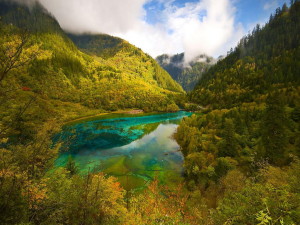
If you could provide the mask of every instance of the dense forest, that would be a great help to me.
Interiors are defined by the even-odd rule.
[[[185,157],[185,163],[187,187],[193,194],[198,195],[198,200],[204,207],[200,212],[211,215],[212,222],[203,217],[203,224],[217,224],[300,224],[300,195],[299,188],[300,160],[300,88],[299,84],[300,58],[300,1],[293,1],[290,8],[285,4],[272,15],[268,23],[262,28],[257,24],[252,33],[241,39],[237,47],[228,52],[227,57],[220,61],[206,72],[196,87],[189,95],[190,101],[202,105],[204,114],[185,119],[181,124],[175,136]]]
[[[76,41],[75,37],[63,31],[56,20],[37,2],[29,8],[11,1],[1,0],[0,5],[0,166],[0,224],[90,224],[101,223],[116,224],[128,217],[124,199],[124,191],[113,177],[109,178],[102,174],[78,175],[72,160],[65,169],[53,170],[61,144],[54,144],[52,139],[66,121],[103,112],[137,108],[147,111],[176,111],[184,98],[185,94],[181,86],[174,81],[169,74],[158,65],[154,59],[126,41],[106,35],[84,35],[80,37],[81,42]],[[92,51],[94,45],[97,51]],[[100,41],[103,45],[99,46]]]
[[[185,91],[192,91],[196,85],[199,81],[202,75],[203,74],[208,71],[209,68],[214,64],[215,64],[216,60],[204,54],[200,55],[189,62],[185,62],[184,53],[179,54],[171,56],[164,54],[157,57],[156,60],[161,66],[163,68],[171,75],[173,79],[181,85]]]
[[[14,76],[18,71],[14,70],[9,74],[10,78],[2,81],[3,85],[10,86],[13,79],[20,86],[25,86],[30,88],[32,92],[44,95],[53,100],[59,100],[63,102],[77,103],[85,107],[93,109],[112,110],[128,108],[141,108],[146,110],[167,111],[167,106],[174,105],[178,96],[184,93],[181,87],[148,55],[124,40],[105,35],[83,35],[80,42],[73,35],[74,44],[56,21],[38,2],[30,10],[26,7],[5,1],[1,1],[1,12],[2,42],[10,43],[15,37],[21,40],[26,38],[26,44],[23,54],[30,50],[30,46],[36,48],[32,55],[40,55],[31,61],[29,65],[25,66],[21,76]],[[102,54],[92,51],[92,44]],[[86,50],[89,54],[84,53],[77,48],[77,43],[79,48]],[[18,47],[18,43],[12,43]],[[98,45],[101,41],[102,46]]]
[[[300,58],[300,2],[293,0],[289,8],[286,4],[279,8],[264,27],[256,26],[252,33],[243,38],[235,49],[230,50],[225,58],[212,65],[207,62],[197,62],[187,69],[178,72],[178,76],[197,74],[198,83],[193,91],[186,97],[184,91],[156,61],[136,47],[121,39],[107,35],[77,35],[65,33],[54,18],[38,2],[30,8],[4,0],[0,0],[0,203],[0,224],[148,224],[261,224],[300,224],[300,88],[299,84]],[[137,108],[147,111],[175,111],[186,105],[193,109],[202,108],[200,112],[182,121],[174,137],[180,146],[184,157],[184,183],[171,187],[162,185],[155,179],[145,190],[128,195],[116,178],[97,173],[80,174],[75,163],[71,158],[65,167],[55,168],[54,164],[63,143],[53,141],[53,136],[58,133],[65,122],[76,118],[120,109]],[[188,91],[195,80],[189,75],[186,81],[179,80]]]

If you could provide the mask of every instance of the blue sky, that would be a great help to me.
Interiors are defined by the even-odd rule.
[[[268,21],[270,14],[274,12],[277,7],[281,7],[285,3],[290,4],[285,0],[235,0],[231,2],[236,9],[236,23],[241,23],[247,29],[252,29],[256,23],[262,23]],[[158,23],[163,22],[163,17],[162,19],[161,12],[166,9],[164,2],[159,0],[153,0],[148,2],[143,6],[146,11],[145,21],[150,24],[154,24]],[[198,0],[176,0],[170,5],[178,7],[183,7],[187,3],[195,3],[200,1]]]
[[[270,17],[271,13],[274,13],[275,9],[282,6],[286,1],[284,0],[238,0],[235,5],[237,9],[236,16],[236,20],[242,23],[244,27],[251,29],[253,28],[253,24],[260,22],[260,23],[268,21],[269,17]]]
[[[215,57],[226,54],[231,47],[235,47],[239,40],[250,31],[258,23],[262,25],[269,19],[270,15],[278,7],[282,6],[285,0],[70,0],[66,1],[58,0],[39,0],[58,20],[62,27],[70,32],[77,33],[89,32],[96,33],[105,33],[123,38],[133,44],[140,48],[154,57],[164,53],[170,54],[174,54],[182,52],[186,52],[186,61],[191,60],[198,55],[205,53]]]
[[[230,6],[233,10],[232,15],[234,22],[233,26],[238,29],[240,34],[233,38],[234,40],[225,43],[226,47],[222,49],[218,50],[214,50],[210,51],[209,48],[206,53],[211,54],[216,57],[219,54],[225,54],[225,50],[235,46],[236,42],[244,35],[252,31],[253,27],[258,23],[263,25],[269,20],[270,14],[274,12],[277,7],[280,7],[287,1],[283,0],[228,0]],[[200,4],[202,0],[150,0],[143,6],[146,12],[144,19],[145,22],[154,26],[159,24],[163,24],[167,23],[165,13],[168,9],[171,11],[180,9],[181,8],[186,8],[186,5],[191,4]],[[208,8],[207,11],[204,6],[204,9],[198,12],[198,17],[199,21],[203,21],[203,20],[207,15]],[[173,34],[173,29],[166,31],[170,34]],[[192,53],[192,57],[197,54],[198,53]],[[215,4],[219,4],[216,1]]]

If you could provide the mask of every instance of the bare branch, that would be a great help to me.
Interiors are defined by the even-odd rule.
[[[25,47],[30,46],[29,40],[29,36],[28,32],[24,31],[20,31],[20,33],[16,35],[20,38],[20,43],[18,43],[9,36],[11,35],[4,35],[4,43],[6,42],[7,43],[15,41],[16,46],[9,45],[3,45],[3,43],[0,47],[0,84],[4,78],[9,74],[9,72],[15,69],[22,67],[26,65],[36,58],[38,55],[38,50],[34,51],[29,54],[22,61],[22,55],[26,53],[23,52],[28,48]]]

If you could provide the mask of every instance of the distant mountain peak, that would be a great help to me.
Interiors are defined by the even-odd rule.
[[[6,0],[0,0],[0,15],[1,21],[7,24],[11,24],[17,27],[31,31],[36,32],[49,32],[64,33],[58,22],[55,18],[42,4],[35,0],[27,0],[23,1],[17,0],[10,1]]]
[[[161,55],[156,58],[157,61],[177,82],[181,84],[183,88],[187,91],[191,91],[197,83],[201,77],[203,73],[207,71],[209,67],[215,64],[217,60],[205,54],[201,54],[196,57],[192,60],[188,62],[185,61],[185,53],[177,53],[179,54],[171,55],[165,54]]]
[[[39,92],[52,99],[81,104],[94,109],[116,110],[120,108],[138,108],[147,111],[167,111],[175,109],[174,104],[179,103],[184,91],[180,85],[151,57],[140,49],[132,45],[123,39],[104,34],[89,34],[75,35],[67,34],[60,26],[56,19],[39,3],[35,3],[29,7],[15,2],[0,0],[0,25],[4,27],[9,25],[25,29],[33,43],[38,43],[41,49],[51,53],[48,59],[37,59],[24,69],[24,73],[16,73],[15,77],[20,86],[28,87],[32,90]]]
[[[196,57],[191,61],[188,63],[191,64],[199,62],[211,64],[215,64],[216,62],[216,60],[212,57],[209,56],[205,54],[202,54]]]
[[[215,59],[205,54],[200,54],[190,61],[186,62],[185,59],[185,53],[177,53],[179,54],[172,55],[164,54],[157,57],[156,59],[160,64],[161,65],[167,65],[171,64],[176,67],[181,68],[189,68],[196,63],[203,63],[214,64],[218,61]]]

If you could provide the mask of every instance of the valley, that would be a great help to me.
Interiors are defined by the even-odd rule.
[[[151,1],[142,4],[138,16],[142,23],[133,23],[121,36],[134,40],[134,29],[143,29],[135,43],[147,43],[140,48],[121,38],[100,32],[66,29],[67,19],[76,9],[76,0],[70,1],[70,13],[63,12],[63,2],[8,0],[0,0],[0,224],[34,225],[39,224],[68,224],[72,225],[117,224],[131,225],[182,224],[194,225],[249,224],[271,225],[282,224],[300,224],[300,35],[300,1],[294,0],[276,9],[264,25],[257,24],[252,31],[242,37],[234,48],[226,49],[228,54],[218,58],[210,49],[225,48],[218,41],[229,33],[219,30],[233,20],[223,15],[212,21],[212,15],[219,15],[222,4],[242,12],[239,3],[206,1],[179,3],[175,1],[166,3]],[[170,51],[155,58],[143,50],[152,45],[144,34],[149,30],[157,48],[161,47],[163,22],[169,27],[162,37],[171,39],[164,49]],[[125,30],[126,21],[121,21],[116,15],[112,17],[104,12],[108,20],[87,24],[94,25],[113,24],[115,17],[119,26],[106,26],[108,31],[115,29]],[[190,27],[185,25],[186,19],[198,22],[190,25],[201,25],[201,35],[193,28],[196,37],[178,36],[189,32]],[[79,16],[84,24],[85,20],[97,17],[89,7],[90,17]],[[180,39],[184,47],[178,47],[178,55],[171,50]],[[212,30],[219,36],[203,39],[207,33]],[[109,12],[120,7],[122,3],[104,8]],[[86,1],[88,6],[111,3]],[[168,20],[155,21],[169,13]],[[161,15],[153,17],[152,10],[160,11]],[[270,5],[265,5],[262,8],[264,15]],[[189,46],[198,38],[197,45]],[[237,15],[233,9],[230,15]],[[258,17],[252,17],[256,23]]]

